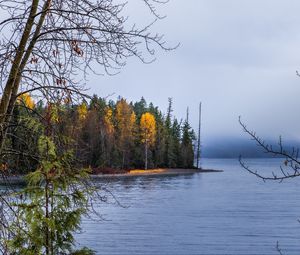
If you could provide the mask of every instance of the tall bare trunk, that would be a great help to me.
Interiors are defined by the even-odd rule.
[[[49,182],[48,177],[46,177],[45,192],[45,215],[47,220],[49,219]],[[50,241],[50,236],[48,222],[47,222],[45,228],[45,254],[48,255],[49,255]],[[47,173],[46,174],[47,176]]]
[[[145,170],[149,169],[148,168],[148,143],[146,142],[148,142],[146,138],[145,145]]]
[[[38,7],[39,0],[32,0],[32,3],[30,13],[26,23],[25,28],[23,33],[15,55],[5,87],[3,93],[0,104],[0,125],[2,126],[4,122],[7,112],[7,110],[10,100],[15,84],[15,82],[19,72],[20,72],[19,68],[25,51],[25,48],[29,39],[32,28],[34,24],[34,21],[35,17]]]
[[[124,169],[125,161],[125,150],[123,150],[122,155],[122,169]]]
[[[39,20],[33,35],[32,39],[29,44],[28,48],[24,51],[30,35],[30,31],[32,30],[33,25],[34,15],[36,14],[39,0],[33,0],[32,8],[35,4],[34,12],[29,14],[28,23],[29,19],[33,19],[31,25],[30,30],[27,36],[24,40],[27,39],[24,43],[24,48],[22,52],[17,72],[14,75],[13,83],[11,85],[11,90],[9,98],[6,103],[3,101],[4,95],[2,99],[0,105],[0,125],[2,128],[0,135],[0,150],[4,149],[3,148],[4,142],[6,136],[7,130],[4,123],[9,123],[17,99],[17,95],[19,88],[22,76],[22,72],[26,65],[28,61],[34,47],[36,43],[42,27],[45,20],[46,15],[51,3],[51,0],[46,1],[43,7],[42,13]],[[5,89],[7,88],[9,84],[7,82]],[[1,108],[2,102],[3,104],[3,108]],[[14,64],[11,68],[13,69]],[[24,52],[26,54],[23,56]],[[26,27],[24,32],[25,34]],[[21,44],[23,37],[20,43]],[[15,58],[16,59],[17,55]]]
[[[202,137],[200,137],[201,133],[201,112],[202,108],[201,110],[202,105],[200,101],[199,108],[199,122],[198,131],[197,152],[197,158],[196,156],[197,163],[196,161],[197,168],[199,168],[199,164],[201,153],[201,142],[200,138]]]

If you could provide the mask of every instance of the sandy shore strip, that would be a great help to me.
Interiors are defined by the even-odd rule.
[[[114,177],[127,177],[148,176],[157,176],[178,175],[192,174],[199,173],[212,173],[223,172],[223,170],[203,169],[180,169],[161,168],[157,169],[153,169],[145,170],[141,169],[131,170],[130,171],[126,173],[116,174],[103,174],[91,175],[91,179],[105,178]],[[0,185],[5,185],[9,184],[13,185],[20,184],[25,184],[26,182],[24,177],[23,175],[21,176],[13,176],[2,178],[0,178]]]
[[[94,179],[101,178],[122,177],[129,177],[127,178],[134,177],[139,177],[139,176],[143,177],[152,176],[150,177],[156,176],[187,175],[189,175],[199,173],[212,173],[223,172],[223,170],[203,169],[183,169],[175,168],[177,169],[165,168],[160,168],[158,169],[151,169],[147,170],[139,169],[131,170],[127,173],[109,174],[104,174],[92,175],[90,176]]]

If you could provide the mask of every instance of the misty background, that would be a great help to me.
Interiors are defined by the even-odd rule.
[[[114,93],[113,99],[120,95],[130,100],[138,100],[142,97],[163,109],[167,108],[168,97],[172,97],[174,102],[174,115],[184,119],[187,107],[190,107],[190,121],[196,131],[198,120],[198,104],[202,100],[202,141],[204,157],[212,153],[236,156],[241,152],[250,156],[255,154],[256,147],[243,132],[238,122],[239,115],[249,128],[254,130],[263,138],[276,143],[279,135],[282,135],[284,143],[298,146],[300,125],[298,114],[300,103],[298,97],[300,90],[300,79],[295,72],[300,69],[300,34],[299,30],[300,18],[299,14],[300,2],[291,0],[241,0],[191,0],[187,1],[171,0],[168,4],[158,7],[159,13],[168,16],[154,25],[152,30],[165,34],[166,41],[172,46],[180,42],[180,48],[171,52],[157,52],[157,61],[148,65],[141,64],[138,60],[129,60],[127,65],[117,76],[89,77],[87,84],[91,92],[104,96]],[[153,19],[146,7],[138,0],[131,0],[126,9],[131,14],[129,21],[136,20],[137,24],[145,25]],[[246,152],[245,143],[249,146],[250,154]]]

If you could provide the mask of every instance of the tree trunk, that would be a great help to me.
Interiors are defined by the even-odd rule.
[[[146,138],[145,147],[145,170],[149,169],[148,168],[148,143],[146,142],[148,142]]]
[[[201,132],[201,109],[202,105],[200,101],[199,108],[199,119],[198,134],[197,149],[197,155],[196,160],[197,160],[196,164],[197,168],[199,168],[199,164],[201,153],[201,139],[200,141],[201,136],[200,138]]]
[[[49,184],[48,177],[46,177],[45,192],[45,216],[48,221],[49,218]],[[49,255],[50,241],[49,228],[48,223],[47,221],[45,228],[45,254],[48,255]],[[47,176],[47,173],[46,174]]]
[[[25,28],[23,33],[15,55],[5,87],[3,93],[0,104],[0,126],[2,127],[4,123],[5,117],[6,119],[7,110],[11,97],[15,85],[15,81],[19,72],[20,72],[19,68],[24,54],[26,45],[29,39],[32,28],[34,24],[34,21],[35,17],[38,7],[39,0],[32,0],[32,3],[30,13],[26,23]]]
[[[124,169],[125,161],[125,152],[123,149],[122,158],[122,171]]]
[[[7,102],[3,102],[3,107],[2,104],[2,99],[0,105],[0,125],[2,128],[0,135],[0,149],[2,151],[7,131],[7,128],[5,127],[5,123],[9,123],[17,99],[17,95],[19,88],[22,76],[22,72],[26,65],[28,61],[36,42],[41,30],[43,24],[45,20],[46,15],[51,3],[51,0],[47,0],[43,7],[43,11],[41,15],[36,28],[32,39],[30,42],[28,47],[26,51],[25,50],[26,45],[29,38],[29,34],[28,33],[27,38],[24,44],[24,46],[19,63],[18,69],[14,77],[12,86],[9,98]],[[29,24],[31,18],[32,20],[29,33],[32,29],[33,26],[34,16],[37,10],[39,0],[33,0],[32,9],[34,5],[33,13],[30,13],[28,20]],[[5,87],[4,93],[9,84],[8,85],[8,81]],[[26,27],[23,35],[23,37],[26,31]],[[20,46],[22,42],[22,37],[20,44]],[[19,50],[18,49],[17,54],[18,54]],[[15,60],[17,58],[16,54]],[[25,55],[23,55],[25,51]],[[11,70],[13,69],[13,65]],[[4,94],[3,97],[4,99]]]

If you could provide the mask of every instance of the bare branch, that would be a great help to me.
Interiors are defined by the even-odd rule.
[[[300,174],[299,170],[300,168],[300,161],[298,157],[299,151],[294,148],[290,151],[285,150],[283,144],[282,139],[283,138],[279,137],[278,145],[278,149],[274,149],[274,147],[263,140],[253,131],[250,131],[245,124],[241,121],[241,117],[239,117],[239,123],[243,129],[244,132],[250,136],[250,137],[265,153],[270,154],[276,157],[280,157],[285,158],[284,163],[283,161],[283,166],[279,166],[280,170],[279,174],[274,173],[274,172],[270,175],[265,176],[253,170],[243,161],[240,155],[239,161],[242,167],[252,174],[261,179],[265,181],[268,180],[282,181],[286,179],[298,177]]]

